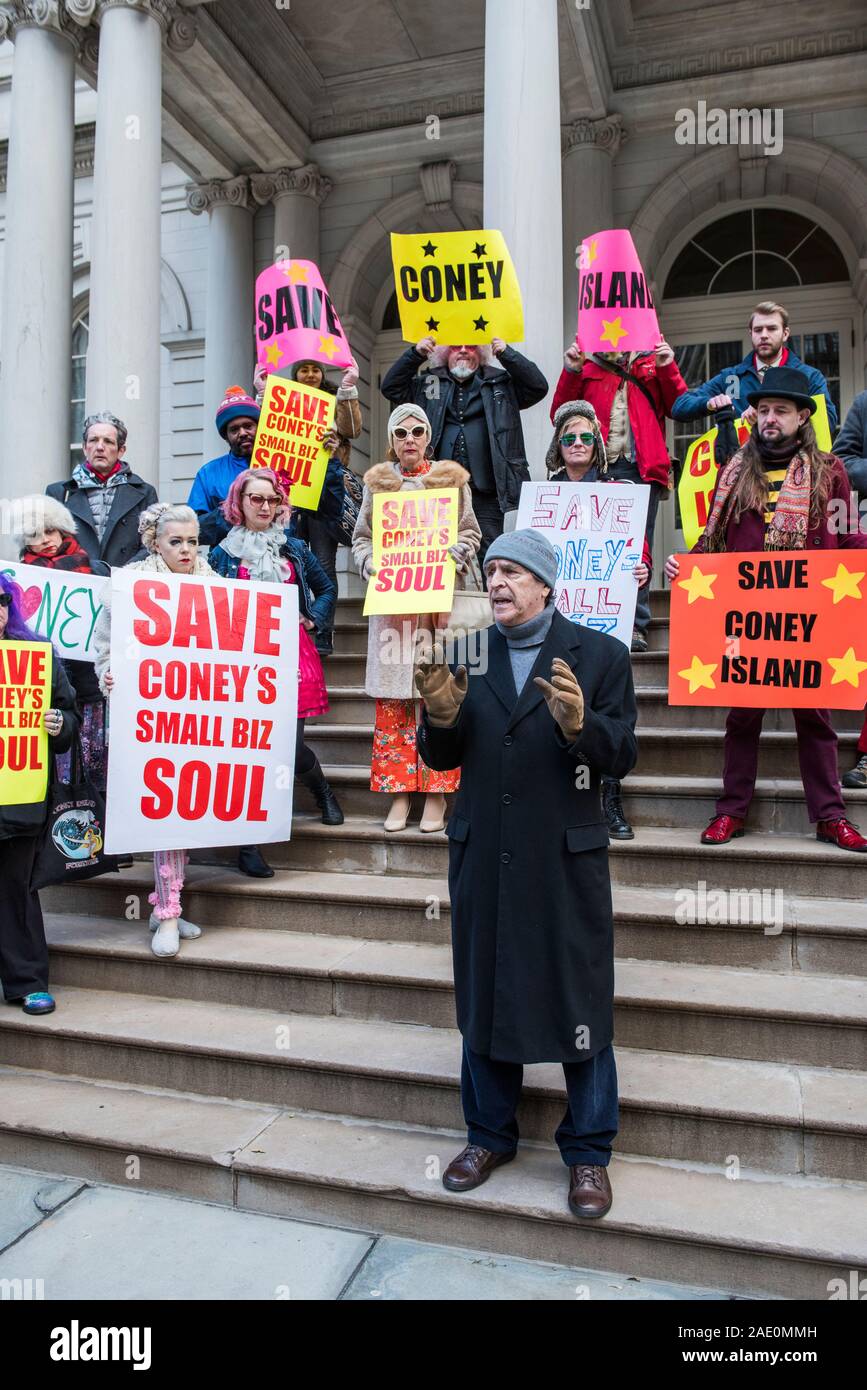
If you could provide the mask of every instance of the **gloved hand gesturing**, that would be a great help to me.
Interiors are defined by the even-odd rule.
[[[442,648],[434,646],[432,662],[419,664],[415,674],[415,684],[424,703],[430,725],[437,727],[452,727],[456,722],[468,688],[468,674],[465,667],[459,666],[453,676],[444,660]]]
[[[564,736],[570,743],[575,741],[583,728],[584,720],[584,699],[582,691],[573,672],[566,662],[560,658],[554,658],[552,664],[551,683],[539,677],[534,677],[534,683],[543,693],[551,715],[560,728]]]

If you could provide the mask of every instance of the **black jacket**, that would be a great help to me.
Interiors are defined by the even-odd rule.
[[[78,523],[77,539],[93,561],[102,561],[110,567],[123,567],[138,556],[142,550],[138,529],[138,519],[141,513],[159,499],[153,486],[131,472],[126,482],[116,488],[108,521],[101,543],[98,538],[86,489],[81,489],[73,479],[48,485],[46,494],[65,504]]]
[[[520,411],[541,402],[548,392],[548,383],[536,365],[508,346],[498,359],[500,365],[480,367],[479,373],[498,499],[502,512],[517,509],[522,483],[530,477],[520,416]],[[447,408],[456,386],[446,367],[433,367],[418,376],[418,369],[426,359],[410,346],[389,370],[381,384],[382,394],[394,404],[414,403],[423,409],[431,424],[433,457],[440,459],[439,446],[445,422]],[[437,379],[436,390],[431,387],[429,378]]]
[[[571,622],[555,612],[549,634],[518,698],[505,641],[495,626],[487,629],[487,670],[470,674],[467,695],[453,729],[433,728],[425,717],[418,731],[418,749],[426,764],[438,771],[461,767],[460,786],[448,826],[453,952],[458,1027],[471,1049],[496,1059],[521,1063],[586,1060],[611,1043],[613,1028],[613,928],[607,829],[601,815],[600,774],[624,777],[636,763],[636,709],[629,653],[619,640]],[[538,673],[549,681],[553,657],[562,657],[575,673],[585,698],[585,723],[577,744],[567,745],[532,677]]]
[[[62,665],[55,652],[52,661],[52,707],[61,711],[63,719],[63,726],[60,734],[55,737],[49,736],[49,749],[51,753],[63,753],[68,750],[79,725],[74,693],[67,678]],[[44,825],[47,812],[47,800],[17,805],[0,805],[0,839],[37,835]]]
[[[867,390],[856,396],[839,433],[833,444],[832,452],[843,461],[853,490],[857,492],[860,498],[867,498]]]

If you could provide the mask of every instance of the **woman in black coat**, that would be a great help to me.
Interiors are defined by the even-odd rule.
[[[21,1003],[29,1015],[53,1012],[56,1003],[48,992],[48,952],[38,894],[29,886],[40,833],[46,820],[48,778],[45,797],[41,801],[17,805],[0,804],[0,980],[6,1002]],[[78,725],[74,694],[59,660],[52,660],[51,708],[41,716],[49,737],[50,752],[63,753],[69,748]],[[11,579],[0,574],[0,656],[5,641],[41,642],[50,652],[50,645],[29,630],[21,610],[19,586]]]

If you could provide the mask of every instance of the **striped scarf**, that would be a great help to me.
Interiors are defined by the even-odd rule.
[[[798,450],[790,461],[779,495],[771,522],[765,528],[764,550],[797,550],[805,548],[808,530],[812,477],[812,470],[809,457]],[[704,534],[705,550],[710,552],[726,550],[725,533],[733,503],[733,493],[742,468],[743,456],[740,450],[719,473],[711,512]]]

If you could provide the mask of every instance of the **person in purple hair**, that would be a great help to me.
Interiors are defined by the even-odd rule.
[[[46,820],[48,779],[42,801],[8,805],[0,791],[0,982],[6,1003],[22,1005],[26,1013],[37,1015],[53,1012],[56,1003],[48,991],[48,950],[38,894],[29,886],[40,833]],[[51,706],[41,717],[48,736],[50,753],[64,753],[70,746],[78,726],[74,694],[59,659],[51,662],[52,679]],[[0,693],[7,685],[7,667],[3,649],[6,642],[21,641],[51,646],[29,628],[21,607],[21,589],[10,577],[0,574]],[[12,749],[10,736],[0,727],[0,748],[4,765]]]

